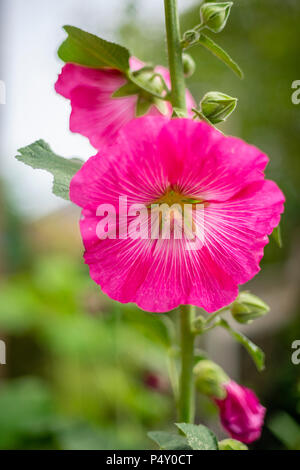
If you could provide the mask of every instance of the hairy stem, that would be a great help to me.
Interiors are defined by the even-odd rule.
[[[168,53],[169,66],[171,79],[171,102],[174,107],[179,108],[185,112],[186,112],[185,85],[185,81],[183,67],[181,42],[179,20],[178,13],[177,0],[164,0],[165,12],[165,19]]]
[[[194,419],[194,384],[193,377],[194,355],[194,336],[192,331],[192,327],[194,316],[194,308],[190,306],[182,306],[179,308],[180,322],[181,348],[181,370],[179,384],[178,413],[180,422],[192,423]],[[185,82],[182,58],[182,53],[180,31],[177,2],[177,0],[164,0],[166,32],[167,40],[169,65],[171,80],[171,102],[173,107],[178,108],[186,114]]]
[[[194,355],[194,335],[192,330],[192,326],[195,314],[194,307],[190,306],[179,306],[180,324],[181,346],[181,368],[179,388],[178,413],[180,422],[193,423],[194,419],[194,382],[193,377]]]

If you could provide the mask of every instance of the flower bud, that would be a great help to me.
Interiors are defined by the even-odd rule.
[[[183,35],[183,41],[185,45],[185,47],[194,43],[198,41],[200,37],[200,33],[194,30],[187,30]]]
[[[229,433],[232,438],[247,444],[256,440],[260,437],[266,410],[260,403],[257,397],[253,391],[245,387],[239,385],[235,382],[231,380],[225,384],[226,394],[225,398],[221,399],[215,399],[215,402],[219,409],[221,422],[226,431]]]
[[[231,311],[232,315],[237,322],[245,324],[250,323],[255,319],[260,317],[266,314],[269,310],[269,306],[258,297],[250,293],[245,291],[240,293],[238,297],[231,306]]]
[[[192,57],[188,54],[184,53],[182,56],[184,73],[185,77],[190,77],[195,71],[196,67],[195,62]]]
[[[195,332],[201,333],[205,324],[205,318],[201,315],[197,317],[193,323],[193,327]]]
[[[164,88],[162,80],[153,70],[143,69],[142,69],[135,72],[135,76],[137,80],[138,83],[155,93],[160,94],[164,91]]]
[[[218,443],[219,450],[248,450],[248,447],[243,443],[237,440],[233,439],[224,439]]]
[[[212,124],[216,124],[220,122],[225,121],[234,110],[237,103],[237,99],[220,92],[208,92],[203,98],[200,104],[201,112]]]
[[[225,398],[226,392],[224,384],[229,381],[228,377],[221,367],[209,360],[202,360],[194,367],[194,371],[195,381],[196,387],[199,392],[209,396],[221,399]]]
[[[233,4],[232,2],[218,2],[214,3],[206,3],[200,7],[200,16],[202,25],[206,27],[215,33],[218,33],[223,30],[227,22],[230,12],[231,8]]]

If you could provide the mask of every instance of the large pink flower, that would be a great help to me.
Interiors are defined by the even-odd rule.
[[[257,397],[253,391],[245,387],[240,386],[232,380],[225,385],[227,396],[222,400],[215,399],[215,401],[220,411],[220,416],[222,424],[231,437],[245,443],[250,443],[260,438],[266,410],[260,403]]]
[[[160,116],[135,119],[121,130],[114,145],[106,148],[88,160],[73,178],[70,187],[70,197],[73,202],[83,208],[80,226],[85,249],[85,261],[89,265],[91,276],[110,297],[121,302],[135,302],[145,311],[164,312],[183,304],[192,304],[212,312],[232,302],[238,294],[238,285],[246,282],[258,272],[264,246],[268,243],[268,236],[278,224],[283,210],[284,196],[275,183],[264,179],[264,169],[269,159],[260,150],[235,137],[227,137],[206,123],[183,119],[169,120]],[[128,204],[141,203],[147,206],[154,202],[167,202],[202,201],[204,208],[204,239],[197,249],[189,250],[189,239],[131,239],[99,239],[95,231],[100,219],[96,214],[98,205],[112,203],[118,212],[119,196],[127,196]],[[116,233],[121,229],[116,218]],[[194,225],[201,223],[195,216]]]
[[[55,91],[71,101],[72,110],[70,118],[70,130],[81,134],[87,137],[96,149],[100,149],[103,144],[108,144],[112,143],[118,132],[123,126],[135,117],[138,95],[132,95],[120,98],[112,98],[113,93],[123,86],[127,81],[125,77],[120,71],[112,69],[94,69],[68,63],[63,68],[55,85]],[[168,87],[170,87],[170,75],[168,70],[161,66],[157,66],[154,71],[162,75]],[[140,70],[144,65],[142,62],[131,56],[130,61],[130,66],[132,71]],[[188,111],[196,105],[188,89],[186,95]],[[148,111],[148,115],[161,115],[160,111],[153,104]],[[169,117],[172,113],[172,108],[169,102],[166,102],[166,111]]]

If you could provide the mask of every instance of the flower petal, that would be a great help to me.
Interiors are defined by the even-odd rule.
[[[161,115],[157,117],[148,117],[132,120],[126,127],[126,131],[120,131],[114,144],[110,147],[105,147],[96,155],[90,158],[74,176],[70,185],[70,197],[73,202],[83,208],[87,208],[96,210],[99,204],[113,203],[118,208],[119,196],[127,196],[129,203],[150,203],[163,193],[167,185],[167,181],[162,164],[160,163],[156,148],[157,137],[161,129],[169,120]]]
[[[112,98],[113,93],[128,81],[120,71],[111,69],[94,69],[73,64],[68,63],[63,68],[55,85],[55,91],[71,101],[72,110],[70,118],[70,131],[77,132],[87,137],[93,146],[98,149],[105,145],[111,145],[116,137],[119,130],[134,118],[138,99],[138,95],[134,95],[118,98]],[[163,76],[168,86],[170,86],[170,76],[168,70],[163,67],[159,66],[154,69]],[[131,56],[130,61],[131,70],[136,71],[143,67],[144,63]],[[193,97],[187,90],[186,94],[188,108],[190,111],[195,104]],[[153,105],[148,111],[148,115],[157,116],[161,115],[160,111]],[[170,118],[172,112],[172,105],[167,101],[167,113]]]
[[[263,171],[268,161],[268,157],[255,147],[250,145],[239,139],[232,137],[226,137],[216,129],[204,122],[197,122],[186,119],[173,119],[169,125],[164,127],[159,137],[159,149],[171,183],[176,184],[183,191],[201,200],[213,200],[220,201],[229,199],[251,182],[262,180],[264,176]]]
[[[232,302],[238,294],[238,285],[251,279],[258,271],[264,247],[273,228],[278,224],[283,210],[284,196],[275,183],[264,179],[263,169],[267,159],[258,150],[239,140],[225,137],[209,125],[180,119],[171,121],[161,116],[134,119],[121,130],[112,146],[103,148],[101,152],[87,161],[71,181],[70,199],[84,209],[81,224],[81,231],[86,250],[85,259],[90,268],[91,276],[109,296],[121,302],[135,302],[143,309],[155,312],[164,312],[183,304],[196,305],[212,312]],[[126,197],[129,205],[136,203],[148,206],[164,194],[172,184],[184,194],[201,198],[206,194],[202,212],[196,214],[194,222],[203,232],[194,246],[186,239],[123,239],[118,236],[124,222],[120,218],[119,196]],[[117,239],[102,239],[97,234],[98,219],[97,210],[100,204],[111,204],[114,214],[109,218],[112,233],[116,233]],[[148,222],[142,228],[143,235],[148,229]],[[199,192],[195,192],[195,184],[200,186]]]
[[[259,263],[263,255],[263,248],[269,241],[268,236],[279,223],[280,215],[283,211],[284,196],[276,184],[271,181],[266,180],[246,186],[248,187],[233,199],[222,202],[211,202],[204,210],[204,243],[208,248],[213,258],[226,272],[230,272],[233,279],[239,284],[249,281],[260,270]]]
[[[110,69],[92,69],[72,64],[66,64],[63,68],[55,87],[56,91],[71,100],[72,110],[70,118],[70,131],[77,132],[89,138],[92,145],[97,148],[113,139],[121,127],[134,118],[137,99],[137,95],[119,98],[112,98],[112,94],[123,85],[127,82],[122,74],[118,71]]]

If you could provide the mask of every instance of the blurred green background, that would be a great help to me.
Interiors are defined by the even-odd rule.
[[[152,446],[145,433],[152,429],[168,429],[177,418],[168,377],[170,342],[169,323],[174,315],[156,315],[139,311],[132,305],[123,306],[108,299],[90,279],[82,258],[82,248],[77,225],[78,211],[70,206],[30,222],[24,217],[11,193],[10,186],[3,177],[0,186],[1,215],[0,278],[0,338],[7,344],[7,365],[0,365],[0,449],[143,449]],[[299,210],[300,163],[300,105],[293,105],[291,83],[300,78],[299,53],[300,2],[296,0],[236,0],[226,29],[214,39],[226,49],[244,70],[245,78],[242,82],[206,51],[196,47],[189,50],[197,64],[196,72],[187,82],[197,101],[208,91],[217,90],[239,98],[238,107],[222,130],[240,137],[258,146],[272,158],[266,175],[277,181],[287,197],[286,211],[282,220],[283,249],[279,249],[272,240],[266,249],[261,272],[248,287],[272,305],[269,315],[249,328],[247,334],[265,350],[267,355],[267,370],[259,375],[243,351],[223,341],[221,336],[207,338],[207,347],[236,379],[255,389],[268,411],[261,440],[250,447],[257,449],[300,449],[300,366],[291,363],[292,341],[300,339],[299,248],[300,219]],[[115,40],[124,42],[139,59],[166,65],[166,52],[162,20],[145,24],[138,20],[141,2],[120,0],[121,18]],[[198,422],[205,422],[222,437],[215,408],[210,402],[199,399]],[[190,29],[197,22],[199,7],[195,1],[195,6],[185,11],[181,18],[182,30]],[[87,16],[89,8],[88,1],[81,6]],[[32,172],[32,188],[38,174]]]

